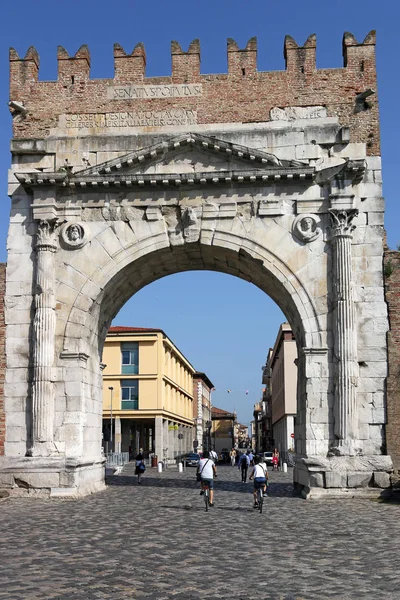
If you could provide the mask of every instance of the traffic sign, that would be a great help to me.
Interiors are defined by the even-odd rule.
[[[295,436],[295,435],[293,432],[291,435],[291,438],[294,438]]]

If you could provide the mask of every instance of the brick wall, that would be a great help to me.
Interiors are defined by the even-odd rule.
[[[351,142],[365,142],[370,155],[379,155],[379,122],[377,93],[356,104],[356,95],[368,89],[376,90],[375,51],[375,32],[370,32],[362,43],[358,43],[352,34],[346,33],[343,38],[344,68],[316,69],[316,39],[312,34],[300,48],[290,36],[285,37],[284,52],[286,67],[283,71],[257,72],[257,42],[253,37],[244,49],[240,49],[234,40],[227,40],[228,74],[200,74],[200,45],[197,39],[192,42],[185,53],[177,42],[171,42],[172,74],[165,77],[145,78],[146,54],[142,44],[138,44],[130,55],[119,44],[114,45],[115,74],[113,79],[90,79],[90,54],[87,46],[82,46],[72,58],[61,46],[58,50],[58,79],[54,81],[39,81],[39,57],[37,51],[31,46],[22,60],[14,49],[10,49],[10,100],[22,103],[27,110],[26,114],[15,112],[13,130],[15,138],[46,138],[52,129],[58,126],[60,115],[109,113],[114,114],[130,111],[162,111],[175,108],[197,112],[197,124],[222,123],[243,123],[264,122],[270,120],[270,109],[274,107],[323,105],[327,107],[328,116],[337,116],[342,125],[351,127]],[[173,84],[202,84],[202,94],[180,97],[122,98],[114,99],[109,96],[109,85],[143,85],[156,85]]]
[[[5,354],[5,328],[4,305],[5,283],[6,267],[6,263],[0,263],[0,456],[4,454],[5,430],[4,394],[4,382],[6,361]]]
[[[394,251],[386,250],[384,255],[385,275],[385,294],[388,307],[390,330],[388,334],[388,367],[387,390],[387,425],[386,429],[387,451],[391,456],[396,470],[400,470],[400,252]]]

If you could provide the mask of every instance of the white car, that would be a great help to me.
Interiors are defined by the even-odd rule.
[[[273,462],[272,463],[273,453],[272,451],[270,452],[263,452],[258,455],[260,456],[262,461],[266,463],[268,466],[272,466]]]

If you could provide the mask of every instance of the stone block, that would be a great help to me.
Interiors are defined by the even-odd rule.
[[[362,159],[366,157],[366,147],[365,143],[352,143],[348,144],[337,144],[333,146],[331,151],[331,155],[335,157],[347,158],[356,159]]]
[[[14,483],[14,478],[12,474],[11,473],[3,472],[0,471],[0,488],[9,488],[13,487]]]
[[[19,472],[14,475],[16,483],[19,487],[38,488],[44,488],[59,487],[59,472],[33,472]]]
[[[7,441],[12,442],[26,441],[27,437],[27,434],[26,427],[12,426],[8,425],[6,431],[6,433]]]
[[[325,487],[324,482],[324,473],[311,473],[309,477],[309,487],[321,487],[321,488]]]
[[[74,498],[78,496],[78,489],[75,487],[53,487],[50,491],[50,497],[53,498]]]
[[[10,457],[16,457],[25,456],[27,449],[26,442],[22,441],[13,442],[5,441],[4,446],[5,452],[5,456]]]
[[[384,213],[380,211],[378,212],[369,212],[368,215],[368,224],[373,225],[383,225],[384,223]]]
[[[383,488],[388,488],[391,486],[390,477],[388,473],[384,472],[374,472],[373,474],[374,480],[374,484],[376,487]]]
[[[347,483],[347,478],[345,473],[328,471],[325,474],[325,482],[326,488],[345,488]]]
[[[22,427],[22,428],[26,427],[26,415],[25,411],[18,412],[14,411],[16,412],[10,412],[7,416],[7,428],[12,427]],[[15,440],[13,441],[17,441],[19,440]]]
[[[372,480],[372,472],[350,472],[347,476],[347,482],[349,488],[363,488],[367,487],[371,484]]]
[[[368,169],[373,170],[379,170],[382,168],[381,157],[379,156],[370,156],[366,158],[366,161]]]
[[[322,157],[327,156],[327,151],[322,150],[321,146],[317,144],[312,144],[308,145],[302,145],[296,146],[296,152],[295,156],[297,160],[318,159]]]

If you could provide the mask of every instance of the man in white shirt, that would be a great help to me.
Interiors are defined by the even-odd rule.
[[[261,462],[261,458],[257,455],[254,460],[255,465],[249,478],[251,481],[254,477],[254,489],[253,493],[254,501],[254,508],[257,508],[258,505],[257,500],[257,490],[262,487],[264,495],[266,495],[267,488],[268,472],[266,463]]]
[[[218,455],[215,450],[211,450],[209,453],[211,459],[213,460],[214,464],[217,464],[218,459]]]
[[[208,483],[210,491],[210,507],[214,506],[213,480],[217,475],[216,467],[213,461],[210,457],[209,451],[205,450],[203,453],[203,458],[199,462],[198,467],[196,472],[200,474],[202,486],[203,487],[203,483]],[[204,493],[203,488],[200,495]]]

